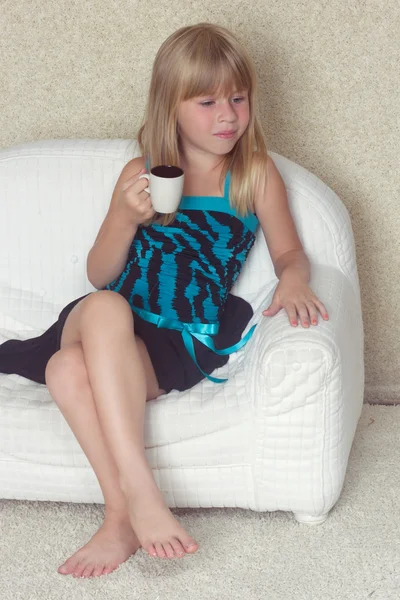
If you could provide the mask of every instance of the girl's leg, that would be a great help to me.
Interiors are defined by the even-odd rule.
[[[175,556],[174,547],[180,542],[186,552],[195,552],[199,546],[185,531],[169,510],[155,482],[144,452],[143,426],[147,387],[145,371],[133,331],[134,326],[131,309],[125,299],[115,292],[101,291],[90,295],[73,308],[65,324],[61,345],[81,342],[88,376],[100,424],[109,450],[116,464],[119,484],[127,502],[130,522],[144,549],[153,556]]]
[[[46,370],[46,382],[50,392],[86,455],[99,481],[105,504],[105,520],[99,530],[86,545],[71,556],[57,571],[62,574],[71,574],[75,577],[84,577],[97,576],[110,573],[137,551],[141,545],[130,524],[125,497],[119,487],[119,475],[114,461],[107,447],[99,421],[87,373],[81,344],[77,342],[63,346],[48,362]],[[148,368],[146,374],[148,388],[151,392],[147,400],[158,397],[165,390],[159,390],[154,371]],[[143,362],[151,368],[151,363],[143,341],[137,337],[137,343]]]

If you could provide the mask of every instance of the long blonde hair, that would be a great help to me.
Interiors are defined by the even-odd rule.
[[[225,28],[208,23],[201,23],[181,28],[167,38],[161,46],[154,61],[147,104],[143,121],[137,137],[142,155],[146,156],[152,166],[161,164],[180,165],[180,156],[181,152],[178,127],[178,113],[180,102],[194,97],[221,92],[231,93],[232,84],[239,90],[248,90],[250,115],[248,127],[229,154],[225,156],[221,177],[221,184],[228,171],[231,170],[230,201],[231,207],[243,216],[254,210],[255,194],[259,184],[267,178],[267,150],[258,114],[256,73],[251,58],[232,33]],[[158,216],[157,214],[144,225],[154,222],[166,225],[174,221],[176,213]]]

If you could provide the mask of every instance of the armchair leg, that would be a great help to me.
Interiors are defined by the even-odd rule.
[[[294,516],[297,521],[302,524],[317,525],[319,525],[323,523],[327,519],[329,512],[328,513],[324,513],[318,516],[309,515],[304,513],[294,513]]]

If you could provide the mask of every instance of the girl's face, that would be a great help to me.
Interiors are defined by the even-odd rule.
[[[179,107],[178,118],[179,131],[182,145],[185,151],[190,148],[199,150],[208,154],[219,155],[224,155],[230,152],[236,143],[246,130],[249,122],[249,101],[247,91],[233,91],[229,96],[215,95],[197,97],[182,101]]]

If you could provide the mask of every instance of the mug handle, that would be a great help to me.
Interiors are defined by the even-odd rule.
[[[150,180],[150,176],[147,174],[143,174],[141,175],[140,175],[139,179],[143,178],[147,178],[148,182]],[[151,188],[147,187],[143,190],[150,194],[150,189]]]

